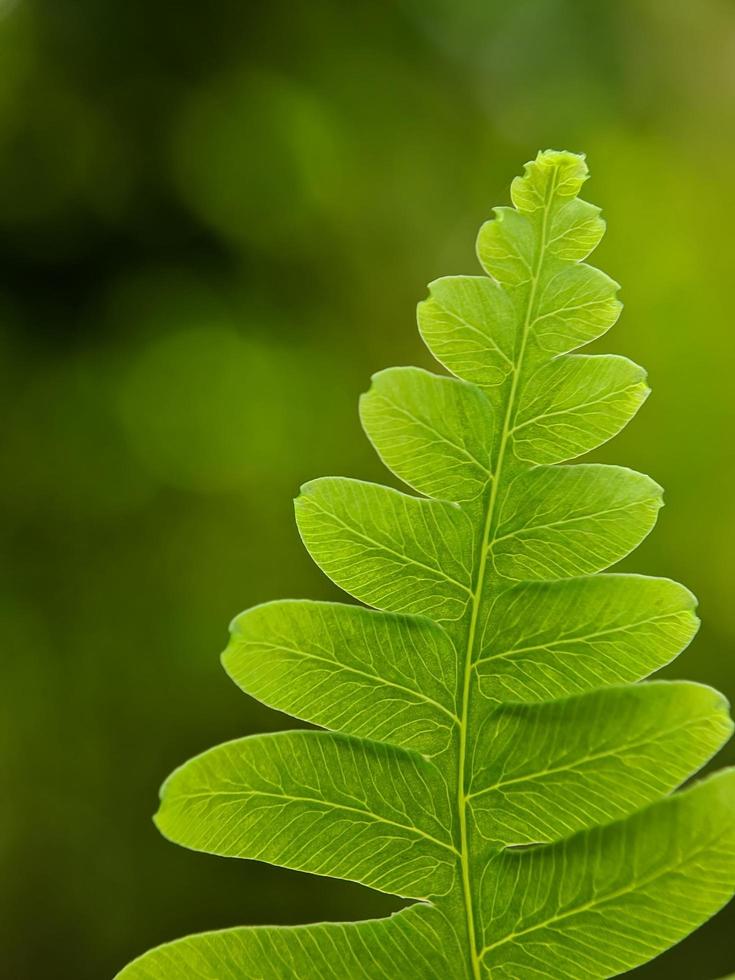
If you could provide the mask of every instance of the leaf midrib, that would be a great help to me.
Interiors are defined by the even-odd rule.
[[[469,846],[467,826],[467,811],[469,799],[465,786],[465,777],[467,762],[467,735],[474,649],[489,552],[492,545],[491,536],[494,531],[499,487],[507,449],[512,430],[519,379],[530,331],[535,321],[532,317],[538,284],[545,255],[547,225],[550,203],[556,190],[557,176],[555,171],[544,201],[540,243],[535,269],[530,281],[529,293],[518,356],[512,370],[512,381],[505,412],[484,526],[476,583],[471,596],[472,610],[469,628],[464,667],[457,788],[460,834],[460,857],[468,939],[470,947],[472,969],[474,980],[481,980],[481,959],[483,954],[478,951],[469,863]]]

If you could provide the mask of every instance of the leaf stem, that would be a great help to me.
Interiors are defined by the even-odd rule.
[[[546,246],[547,222],[550,203],[556,189],[556,173],[549,185],[544,205],[539,250],[531,279],[519,349],[512,371],[512,381],[504,413],[503,426],[498,447],[498,452],[483,529],[477,575],[471,598],[472,606],[464,664],[457,787],[457,801],[460,835],[460,860],[468,939],[470,949],[473,980],[481,980],[482,974],[481,962],[483,953],[478,951],[470,869],[470,859],[467,808],[470,797],[466,783],[468,730],[473,660],[479,614],[487,569],[487,560],[495,524],[499,490],[509,441],[514,422],[519,379],[532,323],[537,289]]]

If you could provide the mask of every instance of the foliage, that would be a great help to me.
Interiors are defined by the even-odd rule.
[[[165,836],[187,847],[355,881],[415,901],[388,919],[285,928],[243,928],[196,936],[153,950],[120,973],[121,980],[246,977],[584,978],[612,977],[647,961],[687,935],[726,903],[735,886],[735,772],[726,771],[673,793],[721,747],[732,731],[724,699],[709,687],[683,682],[639,682],[678,655],[697,631],[693,597],[686,589],[666,579],[602,573],[633,550],[652,528],[661,502],[661,488],[648,477],[621,467],[586,463],[560,465],[595,448],[619,432],[648,395],[643,371],[623,357],[569,353],[605,334],[620,314],[616,282],[584,262],[604,234],[598,209],[577,197],[588,170],[579,155],[546,151],[512,185],[513,208],[499,208],[478,234],[478,256],[487,275],[440,278],[419,308],[419,327],[427,346],[455,378],[402,367],[379,373],[361,403],[362,425],[387,467],[422,497],[346,478],[322,478],[304,486],[296,507],[299,531],[314,560],[335,583],[366,606],[303,601],[272,602],[238,616],[223,663],[237,684],[261,701],[329,731],[293,731],[241,739],[215,748],[186,763],[166,781],[156,822]]]

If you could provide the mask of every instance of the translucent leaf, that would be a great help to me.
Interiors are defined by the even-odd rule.
[[[650,477],[618,466],[566,463],[611,439],[631,419],[647,395],[644,371],[623,357],[570,353],[606,332],[620,312],[616,283],[585,261],[605,231],[598,209],[578,198],[588,167],[580,155],[546,150],[511,184],[512,207],[499,207],[477,236],[478,257],[487,275],[439,278],[418,310],[419,331],[452,378],[406,367],[379,373],[361,403],[362,426],[388,468],[423,497],[333,476],[306,484],[296,504],[297,524],[308,551],[332,581],[368,607],[292,600],[261,605],[236,618],[223,664],[240,687],[269,705],[332,731],[291,732],[242,739],[211,750],[184,765],[166,782],[157,822],[165,834],[185,846],[351,880],[416,902],[386,920],[279,928],[244,928],[196,936],[153,950],[122,972],[124,980],[190,980],[399,978],[414,980],[603,980],[637,967],[685,937],[726,903],[735,889],[735,773],[727,772],[680,789],[716,752],[733,730],[724,699],[708,687],[684,682],[638,683],[679,655],[697,631],[694,597],[668,579],[602,573],[637,547],[655,523],[663,491]]]
[[[618,285],[600,270],[583,264],[570,266],[566,263],[550,261],[538,278],[535,314],[533,321],[533,337],[544,352],[551,354],[566,353],[602,336],[616,321],[623,307],[616,297]]]
[[[447,748],[459,719],[456,713],[456,694],[459,666],[454,648],[446,632],[428,619],[381,613],[343,604],[302,601],[280,601],[258,606],[238,616],[232,626],[232,639],[223,657],[224,668],[243,690],[271,706],[308,721],[346,733],[434,754]]]
[[[419,755],[377,743],[327,733],[287,732],[246,738],[221,745],[194,758],[173,773],[162,788],[162,800],[155,822],[166,837],[187,847],[220,855],[253,858],[308,872],[359,881],[381,890],[419,899],[446,891],[454,875],[454,849],[446,788],[437,769]]]
[[[575,355],[545,364],[527,382],[528,393],[512,433],[515,454],[524,461],[542,464],[563,462],[596,448],[618,433],[631,419],[648,395],[644,371],[628,359],[611,355]]]
[[[332,923],[307,926],[237,928],[199,934],[158,947],[135,961],[118,975],[118,980],[192,980],[202,978],[221,980],[261,980],[265,976],[274,980],[292,980],[296,977],[311,976],[326,980],[394,980],[396,976],[426,980],[444,980],[452,976],[453,962],[459,954],[455,937],[438,911],[425,905],[415,905],[385,919],[351,923]]]
[[[470,785],[472,815],[483,838],[509,845],[556,841],[581,830],[622,817],[669,793],[705,763],[733,733],[726,700],[712,689],[696,684],[660,682],[595,691],[569,699],[533,704],[505,704],[488,713],[479,726]]]
[[[538,245],[533,225],[526,215],[509,207],[499,207],[494,209],[494,218],[484,223],[478,234],[477,245],[478,258],[488,274],[499,283],[510,289],[528,284],[532,279],[536,252]]]
[[[375,375],[370,391],[362,397],[360,405],[363,426],[384,462],[396,475],[418,491],[440,499],[463,501],[477,496],[486,486],[491,476],[490,459],[494,427],[490,403],[478,389],[463,382],[437,376],[415,368],[393,368]]]
[[[459,619],[470,599],[473,546],[472,527],[467,515],[454,506],[436,501],[418,499],[378,485],[347,479],[330,477],[313,481],[303,487],[296,504],[297,523],[304,543],[317,564],[336,584],[362,601],[385,610],[427,615],[439,621]]]
[[[501,506],[497,530],[489,550],[496,570],[505,577],[518,580],[553,579],[601,571],[624,557],[637,546],[653,527],[661,504],[662,489],[648,477],[625,468],[599,464],[587,464],[565,467],[535,468],[520,474],[510,486]]]
[[[479,277],[457,276],[437,280],[430,285],[430,298],[419,305],[418,316],[422,337],[437,359],[456,375],[479,385],[491,386],[501,383],[513,369],[513,348],[515,340],[515,312],[510,297],[489,279]]]
[[[600,575],[555,582],[535,582],[516,586],[484,601],[475,667],[480,677],[480,688],[486,696],[510,701],[550,700],[601,687],[640,680],[671,661],[688,645],[698,629],[694,597],[686,588],[670,580],[631,575]]]
[[[599,208],[574,196],[555,210],[550,219],[547,247],[550,255],[569,261],[579,261],[585,259],[599,243],[605,231],[605,225],[600,216]]]
[[[735,872],[735,822],[732,817],[735,770],[730,770],[624,820],[577,835],[552,846],[500,852],[488,868],[483,885],[483,945],[478,956],[485,976],[507,980],[530,977],[571,977],[582,980],[615,976],[659,954],[719,909],[731,897]]]

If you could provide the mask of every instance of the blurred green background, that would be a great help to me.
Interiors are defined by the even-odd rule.
[[[735,95],[735,4],[724,0],[589,2],[582,0],[333,0],[183,3],[99,0],[0,0],[0,399],[2,403],[2,605],[0,881],[1,976],[19,980],[101,980],[149,946],[191,931],[237,924],[365,917],[396,906],[361,887],[183,851],[160,839],[150,820],[161,778],[189,755],[230,738],[291,723],[240,695],[218,666],[229,618],[248,605],[280,596],[335,596],[299,545],[290,503],[302,481],[327,472],[386,479],[360,431],[355,408],[372,372],[389,364],[428,363],[414,327],[414,305],[437,275],[477,271],[472,241],[491,205],[507,202],[509,180],[540,146],[587,151],[593,174],[587,196],[604,207],[610,230],[595,260],[623,284],[624,318],[602,345],[647,365],[654,393],[637,422],[600,456],[648,471],[667,488],[668,508],[629,567],[681,579],[699,595],[705,626],[671,673],[711,682],[734,697],[733,314]],[[710,980],[735,968],[735,908],[635,977]]]

